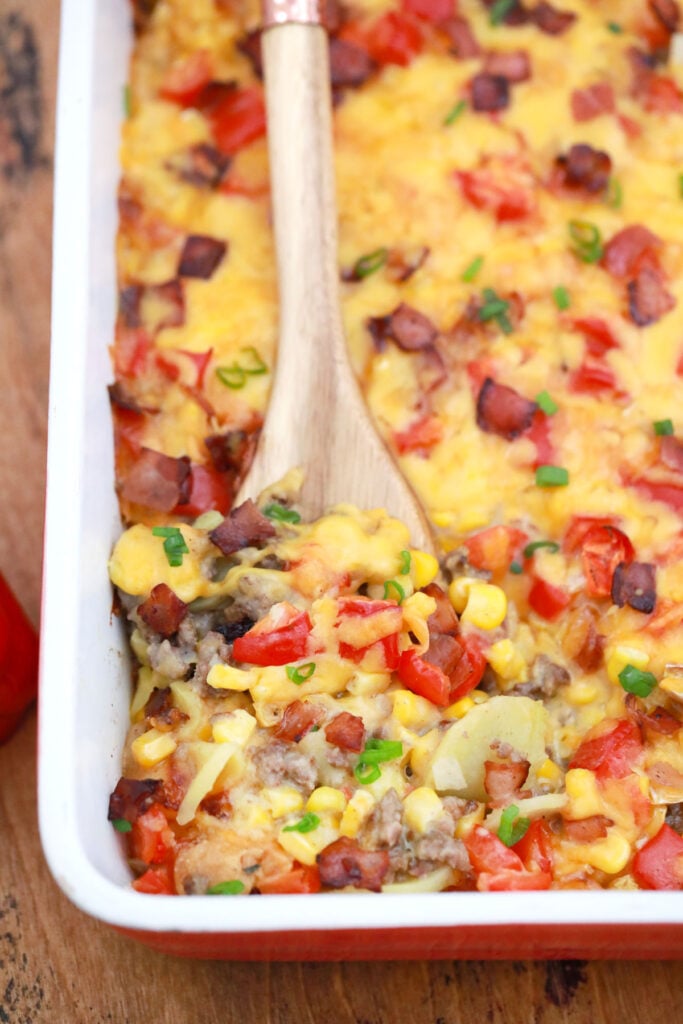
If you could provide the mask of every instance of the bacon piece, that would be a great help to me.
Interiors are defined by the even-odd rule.
[[[671,736],[676,734],[683,725],[683,723],[663,707],[658,705],[648,712],[645,707],[635,694],[627,693],[625,700],[625,706],[628,713],[641,729],[648,730],[659,735]]]
[[[528,80],[531,76],[531,65],[528,53],[522,49],[515,51],[492,51],[487,54],[484,61],[483,70],[487,74],[495,77],[499,76],[504,78],[510,83],[517,83]]]
[[[362,850],[357,841],[346,837],[342,837],[323,849],[317,856],[316,860],[318,864],[322,885],[332,888],[341,888],[351,886],[377,892],[381,891],[382,882],[390,866],[389,854],[387,850],[377,851]]]
[[[602,264],[611,275],[619,279],[630,279],[635,277],[643,266],[657,267],[657,252],[662,246],[661,239],[646,227],[636,224],[624,228],[611,238],[605,247]]]
[[[136,414],[142,415],[147,411],[155,411],[157,410],[146,409],[140,406],[136,400],[130,395],[121,381],[118,381],[107,388],[111,405],[117,409]]]
[[[273,734],[276,738],[290,742],[298,743],[315,725],[319,725],[325,716],[322,708],[311,703],[295,700],[286,707],[278,725],[273,729]]]
[[[608,154],[582,142],[572,146],[566,155],[562,154],[556,158],[552,183],[558,188],[577,194],[585,194],[588,199],[602,192],[607,188],[612,167],[612,161]]]
[[[527,399],[512,388],[497,383],[490,377],[485,379],[477,399],[476,416],[477,424],[481,430],[496,434],[508,440],[513,440],[530,427],[538,404]]]
[[[683,443],[675,437],[671,435],[662,437],[660,443],[660,460],[667,466],[672,469],[683,473]]]
[[[559,10],[543,0],[530,13],[531,19],[542,32],[551,35],[560,35],[569,29],[576,19],[576,13]]]
[[[326,725],[324,730],[327,741],[342,750],[346,751],[361,752],[363,748],[365,739],[365,728],[362,718],[347,712],[342,712]]]
[[[429,583],[422,591],[434,599],[436,603],[436,610],[429,617],[427,622],[430,636],[442,634],[453,636],[457,635],[460,631],[459,621],[451,602],[444,590],[437,583]]]
[[[163,788],[163,782],[159,779],[148,779],[140,780],[121,777],[118,781],[109,799],[108,820],[113,821],[122,819],[134,824],[138,817],[149,809],[156,802],[161,799]]]
[[[119,315],[125,327],[134,328],[143,327],[152,334],[166,328],[184,325],[185,319],[185,307],[182,283],[177,278],[160,284],[150,285],[132,284],[123,288],[119,295]]]
[[[481,52],[481,48],[467,20],[462,15],[456,15],[439,24],[440,29],[446,33],[450,43],[450,52],[461,59],[467,59],[478,56]]]
[[[214,147],[207,143],[199,143],[177,154],[170,159],[166,166],[182,180],[199,188],[214,189],[218,187],[225,177],[231,165],[232,157],[221,153]]]
[[[581,647],[575,656],[575,659],[580,668],[585,672],[594,672],[602,663],[606,639],[604,635],[599,634],[593,621],[590,621],[588,625],[583,643]]]
[[[337,38],[331,38],[329,45],[330,70],[332,86],[339,88],[361,86],[373,73],[378,66],[367,51],[355,43],[348,40]]]
[[[575,821],[564,820],[564,831],[567,838],[574,842],[582,844],[590,843],[600,838],[604,838],[607,834],[607,826],[613,824],[609,819],[601,815],[595,815],[584,819]]]
[[[190,475],[191,463],[188,457],[174,458],[142,446],[139,456],[127,474],[120,488],[120,496],[125,501],[158,511],[168,513],[178,505],[186,502],[189,497]]]
[[[215,434],[204,438],[204,442],[209,452],[212,464],[217,471],[238,474],[243,473],[250,463],[254,453],[261,428],[249,431],[245,430],[232,430],[222,434]]]
[[[382,351],[387,339],[393,340],[403,351],[415,351],[426,348],[432,345],[438,334],[437,328],[424,314],[402,302],[393,312],[385,316],[368,318],[366,323],[378,351]]]
[[[189,715],[172,705],[170,687],[160,688],[155,686],[145,705],[144,714],[147,721],[150,726],[160,731],[169,731],[182,722],[188,720]]]
[[[472,106],[474,110],[482,112],[493,112],[507,108],[510,100],[510,91],[508,79],[500,75],[494,75],[481,72],[472,79],[470,85]]]
[[[149,595],[137,608],[137,612],[141,619],[156,633],[164,637],[169,637],[176,632],[187,613],[187,605],[164,583],[159,583],[151,591]]]
[[[253,71],[259,78],[263,78],[263,68],[261,38],[262,32],[261,28],[250,32],[239,40],[237,44],[237,49],[244,54],[251,63]]]
[[[228,247],[227,242],[202,235],[189,235],[186,240],[182,251],[178,268],[178,276],[196,278],[204,280],[210,279],[225,256]]]
[[[497,762],[486,760],[484,764],[485,770],[484,788],[489,796],[492,805],[497,806],[509,803],[511,799],[518,795],[521,787],[526,781],[530,767],[530,762],[526,760]]]
[[[447,676],[451,676],[462,657],[463,651],[461,646],[453,636],[445,634],[430,636],[429,648],[421,656],[423,660],[437,667]]]
[[[583,89],[574,90],[571,95],[571,108],[574,119],[578,122],[591,120],[603,114],[615,112],[616,108],[613,88],[609,83],[599,82]]]
[[[635,562],[627,563],[622,562],[617,567],[614,573],[611,590],[611,596],[613,603],[620,607],[627,604],[634,609],[649,614],[654,610],[656,602],[656,569],[654,564],[650,563]]]
[[[661,271],[645,266],[639,272],[636,278],[627,283],[629,314],[632,321],[639,326],[647,326],[659,320],[676,305],[675,299],[666,288]]]
[[[232,805],[228,791],[223,790],[217,793],[210,793],[200,802],[199,809],[213,817],[221,819],[226,819],[230,817],[232,812]]]
[[[276,531],[272,522],[263,515],[251,499],[247,499],[243,504],[231,510],[227,517],[209,535],[212,542],[221,550],[224,555],[228,555],[248,546],[260,546],[266,541],[275,535]]]
[[[406,252],[399,249],[390,249],[386,263],[387,273],[391,280],[401,283],[409,279],[424,263],[429,256],[430,250],[426,245]]]
[[[136,35],[141,33],[147,26],[158,0],[130,0],[132,9],[134,30]]]
[[[677,30],[680,18],[680,9],[676,0],[648,0],[648,5],[651,11],[668,32],[672,34]]]

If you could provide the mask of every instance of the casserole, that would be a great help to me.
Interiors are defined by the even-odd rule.
[[[154,899],[127,890],[128,872],[116,839],[102,812],[118,775],[118,758],[127,726],[128,680],[120,625],[109,617],[111,594],[104,567],[118,529],[118,511],[110,481],[111,445],[105,386],[110,378],[106,352],[115,310],[113,246],[117,171],[116,153],[128,35],[127,11],[113,0],[82,9],[67,1],[63,14],[55,232],[54,339],[51,393],[40,734],[40,819],[44,845],[53,873],[67,894],[84,909],[159,948],[198,955],[291,959],[423,956],[638,956],[675,955],[683,916],[680,895],[642,892],[456,893],[413,896],[320,895],[298,902],[275,896],[229,904],[197,897],[190,900]]]

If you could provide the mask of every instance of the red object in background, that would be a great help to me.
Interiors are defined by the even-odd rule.
[[[4,579],[0,573],[0,744],[8,739],[18,727],[25,711],[35,698],[37,693],[38,639],[35,631]]]

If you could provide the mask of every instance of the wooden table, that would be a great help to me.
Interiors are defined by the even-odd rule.
[[[171,960],[124,940],[77,911],[54,885],[43,860],[37,833],[35,785],[35,714],[29,716],[18,734],[0,752],[0,1024],[144,1024],[209,1024],[239,1020],[243,1024],[391,1024],[404,1021],[413,1024],[613,1024],[630,1021],[672,1024],[683,1015],[683,966],[675,963],[528,963],[228,964]],[[0,0],[0,379],[3,385],[0,419],[0,566],[34,620],[38,620],[48,372],[51,185],[51,160],[59,4],[45,0]]]

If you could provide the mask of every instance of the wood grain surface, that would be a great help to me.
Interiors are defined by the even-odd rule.
[[[0,1024],[223,1024],[395,1024],[606,1024],[673,1024],[683,1017],[683,965],[675,963],[510,963],[240,964],[172,960],[126,941],[74,909],[53,884],[42,857],[37,831],[35,785],[35,715],[31,713],[16,736],[0,752]],[[0,0],[0,439],[0,565],[34,619],[38,620],[48,371],[51,178],[58,5],[50,0]]]

